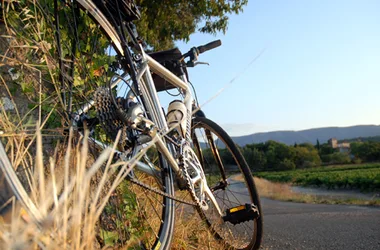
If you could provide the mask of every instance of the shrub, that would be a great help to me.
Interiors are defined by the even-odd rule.
[[[279,165],[278,168],[280,170],[294,170],[296,167],[295,163],[292,161],[288,159],[283,160]]]
[[[336,152],[331,154],[325,155],[322,156],[322,160],[324,163],[333,164],[346,164],[351,163],[351,159],[349,155],[346,153],[345,153]]]

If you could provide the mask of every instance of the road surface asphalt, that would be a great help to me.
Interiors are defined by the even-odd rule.
[[[363,206],[339,205],[309,204],[276,201],[268,199],[262,198],[262,209],[264,216],[264,236],[262,249],[342,249],[346,250],[353,249],[364,249],[368,250],[373,249],[380,250],[380,208]]]

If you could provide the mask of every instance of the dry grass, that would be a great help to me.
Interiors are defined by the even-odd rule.
[[[213,234],[209,230],[205,222],[203,222],[197,212],[192,208],[186,205],[178,205],[176,211],[176,216],[175,229],[173,241],[171,249],[181,250],[190,249],[203,249],[207,250],[216,249],[225,249],[221,243],[214,238]]]
[[[264,179],[254,177],[255,183],[260,196],[272,199],[286,201],[293,201],[310,203],[316,199],[316,197],[312,195],[304,195],[297,193],[296,193],[291,190],[291,186],[288,184],[278,183],[274,183]]]
[[[78,249],[92,249],[98,247],[96,239],[97,234],[96,230],[99,218],[111,195],[129,171],[131,166],[126,162],[111,164],[113,156],[114,149],[108,148],[89,166],[88,162],[89,158],[87,134],[80,139],[80,143],[74,145],[71,140],[72,136],[71,132],[69,143],[61,166],[56,162],[62,162],[49,156],[49,165],[44,159],[41,133],[36,134],[36,148],[35,163],[27,169],[34,170],[29,179],[30,197],[38,209],[38,215],[28,213],[27,209],[17,210],[13,208],[6,217],[11,218],[10,223],[3,222],[0,226],[0,239],[1,249],[26,249],[40,247],[51,249],[63,248]],[[96,187],[92,183],[94,177],[102,169],[102,177],[96,181]],[[24,155],[22,150],[15,154]],[[110,179],[114,181],[107,187]],[[40,218],[37,222],[34,217]],[[114,170],[121,167],[118,172]]]

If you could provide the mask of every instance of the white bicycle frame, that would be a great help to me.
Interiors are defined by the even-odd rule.
[[[164,113],[163,113],[151,73],[153,72],[159,75],[174,86],[180,89],[180,90],[184,95],[184,104],[186,107],[186,131],[185,140],[190,143],[191,139],[191,129],[192,111],[193,97],[185,75],[181,79],[175,75],[147,54],[146,54],[141,47],[142,59],[142,63],[137,75],[137,79],[139,90],[144,98],[146,111],[148,111],[151,115],[152,120],[163,134],[169,130]],[[115,47],[122,56],[123,54],[123,49],[117,33],[114,28],[97,8],[91,0],[77,0],[96,20],[110,37]],[[170,151],[160,135],[156,135],[153,139],[157,148],[168,162],[170,166],[176,173],[180,173],[182,171],[173,155]],[[207,195],[217,209],[220,215],[223,214],[205,179],[199,176],[193,180],[193,184],[200,182],[200,190]],[[139,170],[152,175],[154,171],[151,167],[139,161],[136,166]],[[86,112],[93,105],[92,101],[80,110],[79,113]],[[121,80],[119,79],[112,83],[112,87],[116,87]]]

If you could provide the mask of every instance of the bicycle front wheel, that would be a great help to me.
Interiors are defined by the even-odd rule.
[[[212,121],[206,118],[197,117],[192,120],[192,137],[193,145],[203,168],[207,183],[216,199],[219,207],[223,214],[220,215],[213,203],[209,202],[207,211],[198,206],[198,211],[201,216],[206,222],[217,239],[221,240],[223,245],[227,248],[236,249],[258,249],[261,245],[263,221],[259,198],[250,169],[244,158],[232,140],[222,128]],[[239,219],[236,221],[227,218],[227,212],[243,211],[246,204],[253,206],[257,213],[249,219]],[[247,218],[249,213],[254,211],[247,211]]]

